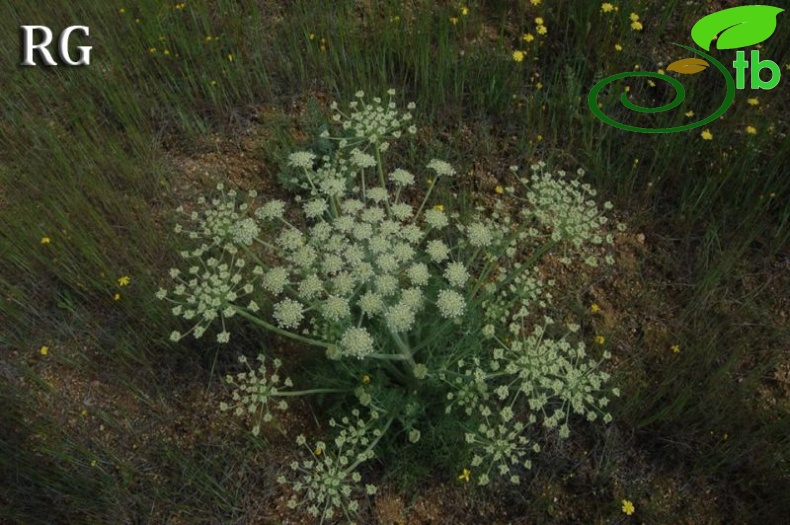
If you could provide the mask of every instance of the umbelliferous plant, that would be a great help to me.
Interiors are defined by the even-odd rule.
[[[279,376],[283,362],[260,355],[258,369],[248,366],[248,371],[226,377],[234,392],[219,408],[253,419],[253,434],[287,407],[286,397],[323,393],[335,401],[333,410],[352,414],[328,421],[337,431],[335,437],[309,445],[303,435],[296,442],[307,451],[279,480],[292,486],[291,506],[305,505],[309,513],[322,520],[342,516],[351,519],[359,508],[358,497],[375,493],[375,484],[363,479],[359,467],[374,458],[378,450],[442,442],[434,435],[441,431],[458,437],[452,444],[464,479],[486,485],[498,479],[519,484],[540,449],[541,432],[554,431],[567,438],[571,423],[579,419],[611,421],[606,405],[618,389],[607,386],[609,376],[600,366],[609,353],[588,351],[577,324],[556,322],[547,314],[555,284],[540,265],[552,253],[560,264],[593,267],[614,263],[609,251],[615,230],[595,201],[595,190],[580,181],[582,174],[551,173],[542,162],[531,166],[526,176],[511,168],[512,183],[494,205],[464,214],[432,199],[436,187],[457,176],[454,166],[437,158],[418,168],[387,167],[386,157],[392,142],[416,133],[410,104],[399,112],[390,90],[387,101],[359,93],[346,110],[331,106],[337,129],[322,136],[336,143],[335,153],[319,157],[310,151],[297,151],[288,157],[296,193],[290,202],[274,199],[261,202],[254,192],[242,195],[218,185],[218,197],[199,200],[194,211],[179,210],[189,221],[175,228],[193,244],[181,252],[185,266],[170,271],[172,284],[156,294],[190,325],[185,332],[173,331],[171,340],[204,336],[211,325],[219,325],[216,341],[229,343],[229,319],[237,316],[271,333],[323,349],[324,358],[312,363],[315,373],[296,381]]]

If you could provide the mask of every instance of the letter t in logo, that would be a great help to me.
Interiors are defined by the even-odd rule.
[[[744,51],[738,51],[736,54],[737,59],[733,62],[733,66],[736,70],[736,89],[745,89],[745,84],[746,70],[749,66],[749,61],[746,60]]]

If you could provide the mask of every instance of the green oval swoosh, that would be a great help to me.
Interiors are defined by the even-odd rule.
[[[676,94],[672,101],[666,105],[655,108],[646,108],[632,103],[625,94],[621,95],[621,102],[625,107],[634,111],[646,113],[655,113],[670,110],[680,105],[685,97],[685,90],[677,80],[667,75],[645,72],[629,72],[621,73],[604,78],[593,87],[588,96],[588,104],[593,113],[604,122],[618,128],[630,131],[646,133],[666,133],[684,131],[703,126],[715,120],[725,113],[732,103],[735,97],[735,80],[725,66],[709,55],[703,52],[681,44],[673,43],[673,44],[703,57],[712,63],[724,76],[726,83],[726,94],[722,103],[714,113],[700,121],[669,128],[650,128],[635,126],[619,122],[606,115],[597,105],[597,97],[601,90],[609,83],[623,78],[634,77],[648,77],[657,78],[668,82],[675,88]]]

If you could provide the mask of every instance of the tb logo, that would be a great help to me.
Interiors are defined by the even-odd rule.
[[[58,66],[47,47],[53,42],[53,34],[49,27],[36,25],[21,26],[22,34],[22,66],[36,66],[34,59],[34,51],[38,51],[39,56],[47,66]],[[80,53],[78,61],[73,60],[69,54],[68,43],[73,32],[81,32],[85,37],[89,36],[89,28],[85,26],[68,26],[59,36],[57,51],[59,57],[65,65],[76,66],[89,65],[91,46],[76,46]],[[44,34],[39,43],[34,43],[34,36],[36,32]]]

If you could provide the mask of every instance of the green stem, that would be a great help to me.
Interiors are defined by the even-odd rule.
[[[314,389],[310,390],[298,391],[277,392],[273,397],[289,397],[301,395],[306,395],[324,393],[332,393],[347,392],[347,389],[332,389],[327,388],[323,389]]]
[[[402,361],[407,360],[407,357],[401,354],[392,354],[375,353],[367,355],[369,357],[389,361]]]
[[[288,331],[275,326],[251,314],[241,307],[233,305],[234,311],[254,323],[270,331],[288,338],[316,346],[320,346],[326,348],[333,346],[332,344],[294,334]]]
[[[433,180],[416,214],[414,220],[416,222],[424,208],[424,207],[428,200],[440,176],[441,175],[437,175]]]
[[[374,145],[374,149],[375,153],[377,166],[378,170],[379,180],[382,188],[386,189],[386,183],[384,175],[384,170],[382,162],[381,154],[378,141]],[[389,194],[387,194],[387,198],[385,201],[385,205],[389,216],[391,212],[389,201]]]

